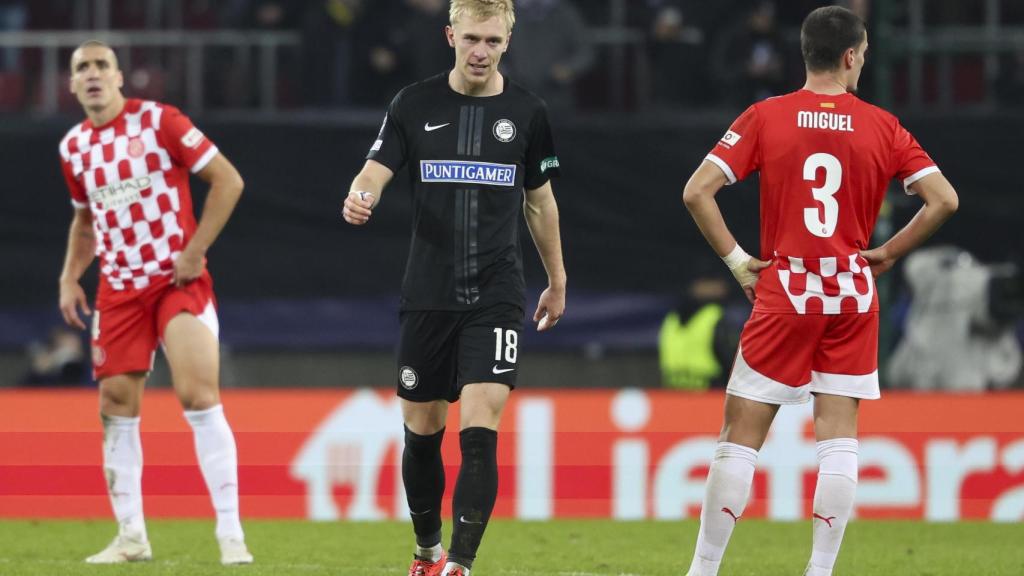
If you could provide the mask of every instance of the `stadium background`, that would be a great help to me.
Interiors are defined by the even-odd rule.
[[[81,380],[76,388],[19,387],[58,320],[56,288],[71,210],[58,167],[56,144],[82,113],[66,88],[71,48],[87,38],[105,38],[119,49],[128,96],[159,99],[182,107],[236,165],[248,183],[241,204],[209,257],[221,307],[225,402],[239,441],[243,516],[380,519],[406,516],[395,474],[401,430],[392,393],[397,293],[408,242],[409,201],[399,179],[371,226],[360,230],[342,223],[338,207],[397,87],[444,68],[443,14],[431,0],[363,1],[36,0],[0,2],[0,156],[4,207],[0,214],[0,387],[0,517],[108,517],[100,463],[100,429],[92,386]],[[800,86],[799,18],[822,2],[576,0],[578,29],[528,14],[569,2],[522,0],[508,62],[513,79],[516,65],[574,55],[570,83],[536,87],[552,104],[552,121],[564,175],[556,184],[569,286],[567,318],[550,334],[525,333],[521,384],[504,425],[499,516],[532,519],[579,517],[672,519],[695,514],[720,417],[721,394],[661,390],[657,350],[659,325],[694,279],[722,271],[680,202],[682,184],[736,114],[751,100]],[[1024,253],[1019,221],[1024,208],[1017,177],[1024,106],[1024,4],[1010,0],[853,1],[868,17],[872,53],[862,83],[863,97],[897,112],[961,194],[960,212],[929,244],[957,246],[987,264],[1001,264],[1008,281],[982,292],[990,322],[1021,340],[1021,289],[1012,266]],[[1020,373],[979,390],[885,391],[886,400],[864,406],[859,516],[885,518],[1022,520],[1024,516],[1024,398]],[[211,514],[185,426],[159,363],[143,410],[146,510],[151,516],[206,517]],[[762,458],[750,514],[786,521],[807,517],[815,467],[807,407],[784,409]],[[719,195],[728,220],[745,246],[757,246],[756,179]],[[884,279],[887,311],[882,364],[900,340],[912,296],[900,268]],[[907,220],[919,204],[894,187],[879,226],[883,235]],[[541,290],[544,274],[530,246],[525,246],[528,285]],[[939,308],[953,310],[978,304],[974,299],[950,297]],[[769,74],[751,72],[753,59],[766,59]],[[456,445],[445,444],[448,466],[457,466]]]

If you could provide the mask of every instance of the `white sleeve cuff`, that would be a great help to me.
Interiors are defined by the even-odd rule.
[[[906,194],[910,195],[914,195],[914,192],[908,187],[929,174],[941,172],[937,166],[933,165],[918,171],[903,180],[903,184]]]
[[[195,174],[202,170],[215,156],[219,151],[216,146],[211,146],[210,149],[197,160],[190,169],[191,173]]]
[[[720,168],[727,177],[729,185],[736,183],[737,180],[734,173],[729,165],[723,160],[713,154],[708,154],[705,159],[711,162]]]
[[[89,207],[89,204],[87,203],[80,202],[74,199],[71,199],[71,203],[74,208],[77,209],[85,209]]]

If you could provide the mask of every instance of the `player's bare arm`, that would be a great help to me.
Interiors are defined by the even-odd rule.
[[[211,186],[209,191],[198,226],[192,238],[174,263],[174,284],[180,287],[199,277],[203,270],[206,252],[216,239],[225,226],[240,198],[244,187],[243,179],[237,170],[223,154],[218,153],[197,175]]]
[[[342,215],[346,222],[355,225],[362,225],[367,223],[372,214],[372,210],[379,204],[383,191],[394,175],[393,171],[375,160],[367,160],[359,174],[354,179],[342,207]]]
[[[953,187],[939,171],[924,177],[910,185],[910,190],[922,199],[924,204],[911,221],[883,245],[877,248],[861,252],[862,256],[871,264],[872,272],[876,277],[890,269],[896,261],[921,244],[937,231],[958,209],[958,196]]]
[[[524,213],[526,221],[548,277],[549,286],[541,294],[533,319],[538,323],[538,332],[552,328],[564,314],[566,286],[567,279],[563,261],[560,238],[559,216],[557,204],[550,181],[540,187],[526,192],[524,203]]]
[[[688,181],[684,189],[683,200],[703,235],[716,253],[724,260],[743,289],[749,301],[753,304],[755,294],[754,289],[760,270],[769,266],[770,262],[760,260],[749,255],[741,248],[725,222],[715,198],[716,194],[728,183],[728,178],[720,167],[705,159],[700,165]]]
[[[79,309],[86,315],[91,314],[85,293],[80,284],[80,279],[95,257],[95,248],[96,240],[93,228],[93,218],[89,208],[76,209],[69,230],[67,252],[63,268],[59,280],[59,307],[64,320],[68,325],[81,329],[86,327],[79,314]]]

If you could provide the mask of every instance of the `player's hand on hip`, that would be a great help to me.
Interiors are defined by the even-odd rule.
[[[859,251],[860,256],[866,260],[870,266],[873,276],[877,278],[892,268],[895,263],[896,259],[892,257],[884,247],[879,247],[874,249]]]
[[[367,223],[372,214],[375,197],[372,193],[361,191],[350,191],[343,204],[342,213],[344,220],[349,223],[355,225],[362,225]]]
[[[70,326],[84,330],[86,327],[79,314],[79,309],[86,315],[90,315],[91,311],[88,305],[86,296],[80,284],[76,281],[60,282],[59,299],[59,307],[65,322]]]
[[[540,332],[553,328],[564,314],[565,308],[565,288],[554,288],[550,286],[543,291],[539,299],[537,308],[533,316],[533,320],[537,323],[537,331]]]
[[[749,302],[753,305],[756,297],[755,286],[759,278],[760,272],[771,265],[772,261],[763,261],[751,256],[743,265],[731,270],[734,276],[742,288]]]
[[[180,253],[178,257],[174,262],[174,269],[173,284],[178,287],[182,287],[187,284],[193,281],[202,274],[204,266],[204,259],[203,255],[190,250],[186,246],[186,249]]]

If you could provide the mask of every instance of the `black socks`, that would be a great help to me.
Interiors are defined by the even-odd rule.
[[[497,497],[498,475],[496,458],[497,432],[483,427],[470,427],[460,433],[462,460],[460,472],[455,486],[453,504],[453,529],[449,560],[470,569]]]
[[[445,474],[440,450],[445,428],[432,435],[424,436],[413,433],[406,426],[405,431],[405,443],[402,462],[402,474],[417,543],[421,547],[427,548],[439,544],[441,540],[441,502],[445,486]]]

